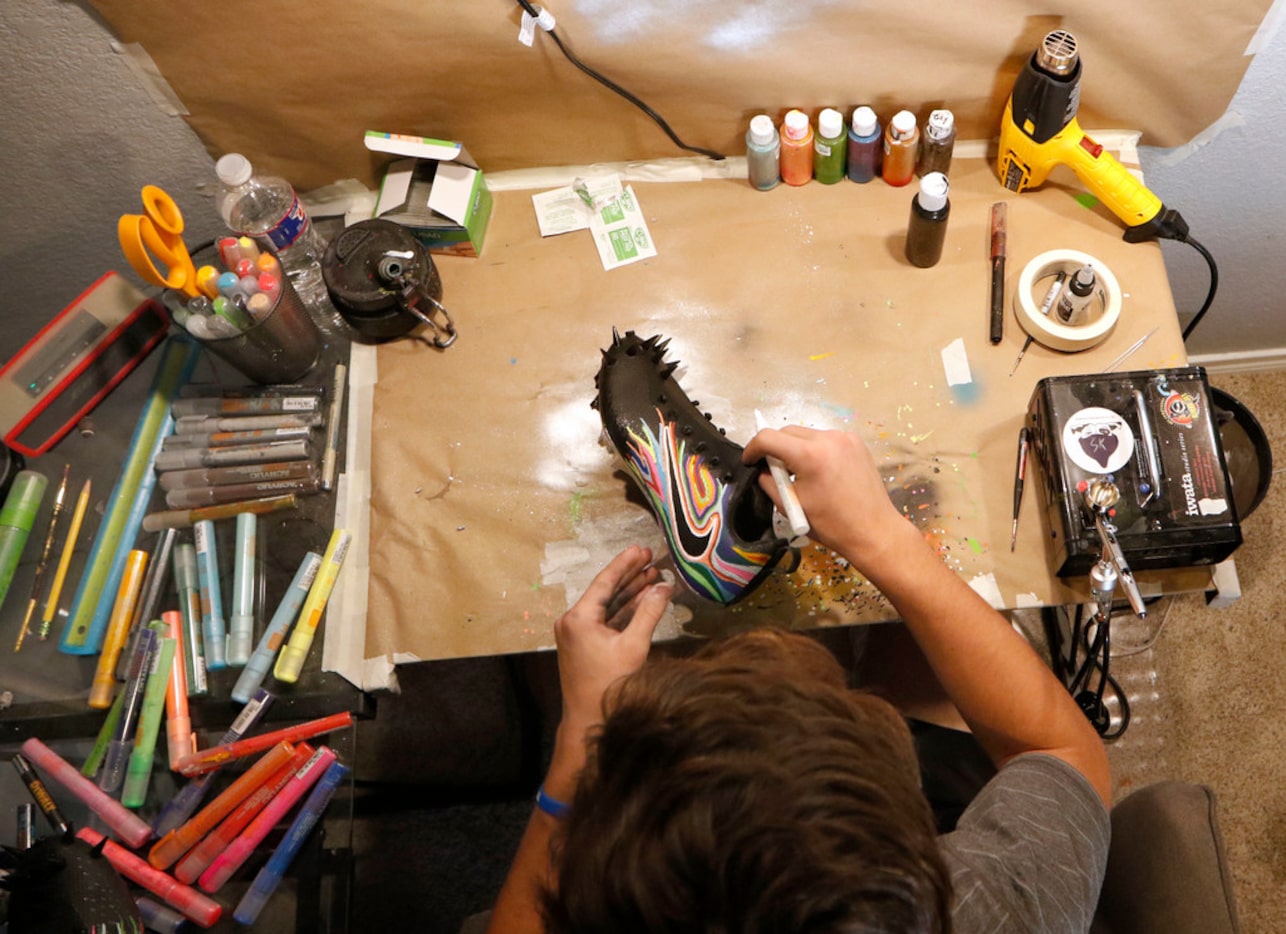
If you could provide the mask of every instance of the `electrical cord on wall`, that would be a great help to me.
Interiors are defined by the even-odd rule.
[[[681,139],[660,114],[639,97],[584,63],[566,46],[553,27],[546,30],[566,59],[582,72],[631,103],[653,120],[679,148],[705,156],[715,160],[724,160],[727,156],[714,150],[687,144]],[[540,18],[540,10],[529,0],[517,0],[518,4],[533,18]]]
[[[1180,241],[1190,245],[1199,252],[1206,261],[1210,271],[1210,283],[1206,299],[1200,309],[1188,323],[1183,330],[1182,337],[1185,342],[1209,309],[1217,290],[1218,282],[1218,275],[1217,266],[1212,255],[1206,248],[1193,238],[1186,236]]]

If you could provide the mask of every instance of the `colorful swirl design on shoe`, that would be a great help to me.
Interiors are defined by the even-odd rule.
[[[666,535],[678,571],[695,592],[726,605],[743,596],[777,554],[773,551],[753,550],[738,546],[731,528],[732,487],[718,482],[701,455],[690,451],[678,435],[675,424],[666,420],[658,409],[659,437],[645,421],[630,428],[626,461]]]

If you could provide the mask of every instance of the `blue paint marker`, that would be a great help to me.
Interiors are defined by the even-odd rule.
[[[222,604],[216,541],[213,520],[199,520],[194,526],[194,531],[202,621],[203,639],[207,669],[218,670],[227,667],[226,654],[227,631]]]
[[[314,552],[307,552],[295,575],[231,693],[233,701],[243,702],[255,692],[273,664],[277,651],[286,638],[288,629],[298,613],[321,566],[322,556]]]
[[[230,621],[227,645],[227,662],[230,666],[241,667],[248,661],[253,646],[254,624],[255,566],[257,537],[257,516],[251,513],[240,513],[236,521],[236,550],[234,570],[233,603],[233,614]]]
[[[234,920],[243,925],[252,925],[279,885],[286,871],[321,817],[336,789],[349,772],[349,768],[337,761],[332,763],[311,792],[277,848],[258,874],[234,911]]]

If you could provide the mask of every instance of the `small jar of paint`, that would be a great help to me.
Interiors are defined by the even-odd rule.
[[[781,179],[789,185],[800,186],[808,183],[813,178],[813,130],[808,116],[800,110],[792,109],[786,114],[782,124],[780,165]]]
[[[933,110],[926,122],[921,142],[921,148],[916,173],[922,177],[932,172],[940,172],[945,175],[949,175],[956,134],[953,113],[949,110]]]
[[[939,261],[942,255],[950,206],[948,197],[949,183],[946,174],[934,172],[926,175],[920,180],[919,191],[912,201],[905,248],[906,257],[913,265],[923,268],[931,267]]]
[[[918,153],[918,146],[920,133],[914,114],[906,109],[895,114],[885,132],[884,139],[882,175],[887,184],[897,187],[906,186],[914,176]]]
[[[858,106],[853,112],[848,133],[847,158],[847,177],[852,181],[859,183],[869,182],[880,173],[882,162],[882,151],[881,128],[874,110],[868,106]]]
[[[780,137],[772,120],[767,114],[761,114],[752,118],[746,136],[746,154],[748,179],[756,189],[765,191],[773,188],[780,182]]]
[[[814,176],[818,182],[825,184],[835,184],[843,179],[845,171],[847,140],[842,114],[836,109],[826,108],[820,112],[814,144]]]

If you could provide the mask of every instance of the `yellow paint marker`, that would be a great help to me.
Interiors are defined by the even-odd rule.
[[[293,684],[298,678],[314,638],[319,623],[351,542],[351,533],[342,529],[335,529],[322,559],[322,566],[306,598],[296,625],[287,642],[282,648],[272,672],[277,680]]]

